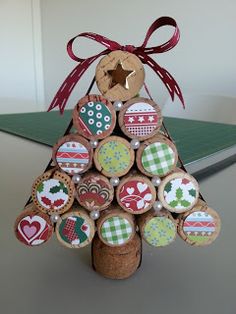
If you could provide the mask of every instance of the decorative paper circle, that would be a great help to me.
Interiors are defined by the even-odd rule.
[[[162,117],[160,107],[150,99],[142,98],[134,98],[125,103],[125,104],[122,108],[119,114],[119,124],[121,129],[128,137],[132,138],[136,138],[140,140],[144,140],[153,136],[157,133],[162,123]]]
[[[193,207],[196,203],[198,199],[199,193],[199,187],[197,181],[190,175],[186,173],[182,172],[176,172],[167,176],[161,183],[158,189],[158,197],[162,203],[163,207],[173,212],[179,213],[187,211]]]
[[[59,241],[65,246],[71,248],[81,248],[89,244],[92,240],[94,236],[94,223],[84,211],[71,211],[61,216],[61,220],[56,224],[56,234]]]
[[[135,214],[140,214],[145,212],[149,210],[153,205],[156,199],[156,192],[155,188],[150,181],[150,180],[142,176],[131,176],[126,178],[122,179],[116,191],[116,196],[118,204],[126,211]]]
[[[37,208],[48,214],[59,213],[63,213],[70,209],[73,203],[74,199],[74,185],[69,176],[65,174],[58,171],[53,170],[49,170],[42,175],[37,178],[33,185],[32,190],[32,197],[33,201]]]
[[[173,221],[164,215],[163,217],[154,217],[147,221],[147,222],[144,227],[143,234],[143,236],[146,242],[151,245],[157,247],[161,247],[169,245],[171,242],[175,240],[176,234],[176,227]]]
[[[183,213],[185,214],[180,215],[178,231],[179,235],[188,243],[195,246],[202,246],[207,245],[211,243],[215,240],[218,235],[220,231],[220,219],[217,213],[206,205],[199,201],[199,203],[189,212]]]
[[[115,126],[116,122],[116,114],[115,110],[110,102],[105,98],[99,95],[87,95],[81,99],[73,111],[73,123],[79,134],[80,134],[89,139],[102,139],[106,137],[111,134]]]
[[[53,159],[59,168],[70,175],[78,174],[83,173],[91,167],[93,152],[88,141],[80,136],[73,134],[69,134],[69,135],[62,137],[58,142],[53,148]]]
[[[117,216],[112,216],[105,220],[101,226],[100,231],[100,236],[102,241],[107,244],[112,245],[110,246],[122,245],[128,242],[132,236],[133,234],[133,227],[129,220],[123,217]]]
[[[145,174],[149,176],[157,176],[162,177],[166,175],[172,171],[176,166],[178,159],[178,154],[174,144],[170,140],[163,136],[159,135],[159,136],[143,142],[137,152],[137,165],[140,171]]]
[[[18,240],[24,244],[30,246],[35,246],[40,245],[44,243],[49,240],[53,233],[53,226],[48,215],[38,211],[32,206],[30,207],[33,209],[27,209],[22,212],[17,218],[15,224],[15,233]]]
[[[94,158],[94,162],[97,169],[102,172],[105,176],[112,177],[125,175],[129,171],[133,164],[134,160],[134,152],[130,145],[130,143],[124,139],[120,137],[115,136],[111,136],[101,141],[95,151]]]
[[[114,189],[107,178],[97,173],[93,172],[83,177],[80,181],[76,188],[76,197],[80,205],[84,208],[90,211],[95,210],[102,210],[108,207],[111,202],[112,202],[114,194]]]
[[[144,70],[143,65],[139,58],[135,55],[131,53],[119,50],[113,51],[101,59],[96,68],[96,81],[98,88],[102,95],[112,101],[118,100],[125,101],[137,95],[141,88],[144,82]]]

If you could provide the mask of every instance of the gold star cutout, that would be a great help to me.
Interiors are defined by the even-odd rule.
[[[129,89],[128,78],[129,76],[135,72],[136,71],[125,70],[123,67],[121,62],[119,61],[116,66],[115,69],[111,70],[108,70],[107,72],[111,78],[111,82],[110,83],[109,88],[111,88],[118,84],[119,84],[123,87],[128,90]]]

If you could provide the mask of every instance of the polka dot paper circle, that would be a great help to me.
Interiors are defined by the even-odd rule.
[[[74,125],[78,131],[78,133],[82,135],[88,139],[102,139],[111,134],[114,128],[116,120],[116,116],[115,111],[111,103],[105,98],[99,95],[89,95],[82,98],[79,102],[75,108],[73,112],[73,121]]]

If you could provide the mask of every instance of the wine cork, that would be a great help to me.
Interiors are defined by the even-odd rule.
[[[153,210],[151,210],[146,213],[138,217],[138,223],[141,235],[145,242],[152,246],[157,247],[164,247],[168,245],[174,241],[176,237],[177,229],[176,223],[171,214],[166,210],[162,210],[158,212]]]
[[[73,111],[73,123],[79,134],[90,140],[102,139],[110,135],[115,127],[116,121],[116,113],[112,103],[105,98],[99,95],[87,95],[81,99],[75,107]]]
[[[74,248],[78,249],[87,246],[91,242],[94,236],[95,230],[95,226],[94,222],[85,211],[74,206],[70,211],[62,215],[60,220],[56,223],[56,234],[57,238],[61,244],[69,248]]]
[[[37,178],[33,184],[32,189],[32,198],[35,205],[39,210],[48,214],[60,214],[68,211],[71,207],[74,201],[74,196],[75,188],[73,183],[70,177],[66,174],[59,171],[54,168],[46,172]]]
[[[165,176],[173,170],[176,166],[178,159],[178,154],[175,145],[166,137],[159,133],[158,135],[154,137],[143,142],[140,146],[137,152],[136,157],[136,161],[138,169],[144,174],[151,177],[156,176],[162,177]]]
[[[54,230],[53,225],[48,215],[38,210],[33,203],[32,203],[25,207],[24,211],[20,213],[15,222],[14,229],[16,237],[20,242],[28,246],[37,246],[42,244],[46,242],[50,239],[52,235]]]
[[[194,177],[180,169],[176,168],[176,170],[171,173],[164,178],[158,188],[158,198],[161,202],[165,208],[172,212],[179,213],[185,212],[191,209],[197,203],[199,194],[199,186],[197,182]]]
[[[97,169],[104,175],[108,177],[117,177],[125,175],[129,171],[132,166],[134,162],[134,151],[131,147],[130,143],[126,140],[120,137],[116,136],[111,136],[101,141],[98,146],[95,150],[94,157],[94,162]]]
[[[129,242],[133,237],[135,233],[136,227],[133,215],[123,211],[117,206],[110,206],[108,210],[103,211],[100,217],[97,221],[97,229],[98,235],[101,241],[105,244],[109,246],[121,246]]]
[[[124,51],[119,50],[111,52],[101,59],[96,68],[96,72],[95,74],[97,86],[102,95],[112,101],[118,100],[125,101],[137,95],[143,85],[145,75],[143,65],[139,58],[135,55],[131,53]]]
[[[95,171],[89,173],[82,177],[78,184],[76,188],[76,198],[80,205],[84,208],[90,211],[95,210],[99,210],[99,211],[103,210],[109,206],[113,199],[114,195],[114,189],[109,180],[104,176]]]
[[[203,246],[211,244],[218,236],[220,232],[221,224],[220,218],[216,211],[211,208],[203,201],[199,200],[197,204],[189,211],[179,215],[178,218],[179,223],[178,224],[178,234],[184,241],[193,246]]]
[[[153,101],[149,99],[145,98],[133,98],[125,103],[121,109],[119,113],[119,125],[124,134],[130,138],[134,138],[138,139],[142,141],[149,138],[154,136],[160,128],[162,124],[162,116],[160,107]]]
[[[140,236],[136,232],[134,236],[127,244],[120,247],[111,247],[106,245],[102,242],[98,236],[95,236],[92,245],[92,256],[93,266],[95,270],[103,276],[107,278],[114,279],[124,279],[129,277],[135,273],[141,262],[142,250],[142,245]]]
[[[63,171],[72,176],[75,174],[80,174],[85,172],[91,167],[92,163],[93,151],[91,147],[89,142],[85,139],[77,134],[70,134],[63,137],[54,145],[52,157],[55,163],[59,169]]]
[[[116,190],[116,198],[119,205],[126,211],[132,214],[141,214],[149,210],[153,205],[156,200],[156,192],[155,188],[149,179],[142,175],[136,174],[129,174],[121,180]]]

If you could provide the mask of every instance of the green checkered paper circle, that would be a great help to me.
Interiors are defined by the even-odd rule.
[[[111,217],[104,221],[104,222],[101,227],[100,232],[102,237],[104,241],[112,245],[121,245],[127,242],[130,238],[133,232],[133,229],[131,223],[126,219],[121,217],[116,216],[112,217]]]
[[[175,154],[172,148],[168,145],[164,143],[160,142],[156,142],[147,146],[143,151],[141,159],[142,167],[143,165],[144,170],[152,175],[156,175],[163,176],[173,169],[173,168],[175,164]]]

